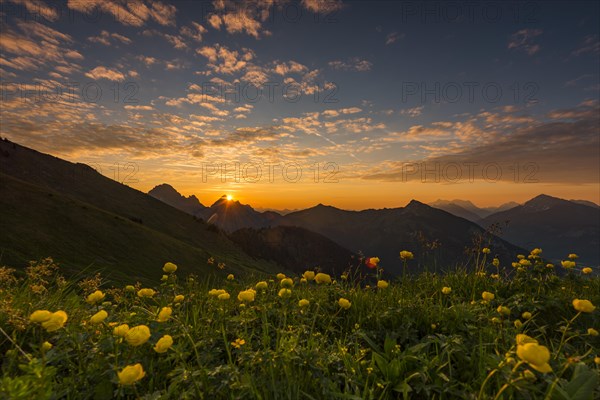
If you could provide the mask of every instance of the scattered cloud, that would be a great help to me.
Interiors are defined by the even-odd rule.
[[[372,66],[372,62],[356,57],[349,59],[345,61],[338,60],[329,62],[328,64],[332,69],[336,70],[351,71],[362,72],[369,71]]]
[[[533,55],[537,53],[541,48],[539,44],[534,43],[536,37],[540,36],[544,32],[540,29],[523,29],[518,31],[511,35],[509,41],[508,45],[508,49],[513,49],[526,52],[529,55]]]
[[[89,37],[88,38],[89,41],[102,44],[106,46],[111,46],[111,40],[120,42],[124,44],[129,44],[132,42],[131,39],[117,33],[110,33],[104,29],[100,34],[101,35]]]
[[[89,78],[97,80],[102,79],[106,79],[112,81],[121,81],[125,80],[124,74],[116,70],[110,69],[103,66],[99,66],[84,74]]]

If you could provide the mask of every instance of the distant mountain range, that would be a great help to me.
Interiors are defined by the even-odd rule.
[[[204,205],[202,205],[195,195],[193,195],[186,197],[177,192],[171,185],[166,184],[162,184],[155,187],[148,192],[149,195],[173,207],[192,215],[197,213],[206,208]]]
[[[494,213],[506,210],[518,206],[519,204],[515,202],[511,202],[505,203],[497,207],[487,207],[483,208],[475,206],[471,201],[465,200],[460,200],[456,199],[451,201],[438,199],[435,202],[429,203],[430,206],[447,211],[453,214],[469,220],[473,222],[477,222],[486,217]]]

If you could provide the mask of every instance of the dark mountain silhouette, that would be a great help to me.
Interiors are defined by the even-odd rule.
[[[256,229],[250,228],[244,228],[230,234],[230,238],[249,254],[256,257],[274,261],[289,270],[300,274],[308,269],[313,270],[317,268],[324,272],[338,274],[347,269],[350,264],[358,265],[358,256],[324,236],[299,227],[283,226]]]
[[[236,200],[228,200],[226,195],[224,195],[209,207],[199,211],[195,215],[207,222],[215,225],[226,232],[230,233],[243,228],[260,228],[274,225],[281,215],[272,211],[260,212],[254,210],[251,206],[242,204]]]
[[[202,205],[195,195],[193,195],[186,197],[182,195],[170,185],[166,184],[161,184],[156,186],[148,192],[149,195],[180,210],[193,215],[197,213],[206,207]]]
[[[511,242],[527,248],[542,247],[544,256],[556,260],[565,259],[569,253],[576,253],[580,257],[578,261],[596,266],[600,264],[600,208],[541,194],[522,205],[505,211],[493,214],[479,222],[483,227],[495,223],[509,224],[503,229],[502,237]]]
[[[217,232],[201,220],[174,208],[146,194],[103,176],[87,165],[72,163],[16,144],[7,140],[0,140],[0,250],[3,264],[17,267],[24,266],[29,260],[52,256],[68,270],[74,272],[91,265],[94,269],[103,267],[112,277],[123,278],[130,282],[137,279],[160,278],[162,264],[168,260],[178,264],[182,272],[206,274],[216,270],[205,261],[210,257],[226,264],[229,271],[275,270],[274,265],[251,258],[225,236]]]
[[[320,204],[312,208],[282,216],[278,224],[301,227],[319,233],[333,240],[353,252],[361,252],[366,256],[379,256],[387,272],[399,272],[399,254],[400,250],[409,250],[420,258],[412,263],[426,263],[430,269],[433,265],[433,257],[437,260],[439,269],[451,268],[457,263],[465,262],[469,256],[467,249],[471,244],[474,236],[483,234],[483,229],[474,223],[446,212],[413,200],[405,207],[388,209],[356,211],[348,211]],[[523,250],[503,240],[492,236],[491,250],[507,265]],[[431,244],[436,241],[439,245],[433,249]],[[413,270],[419,269],[414,265]]]
[[[509,209],[519,205],[517,202],[508,202],[496,207],[479,207],[467,200],[461,200],[457,199],[453,200],[444,200],[438,199],[437,201],[428,204],[434,207],[451,213],[474,222],[477,222],[491,214]]]
[[[593,202],[585,200],[568,200],[575,203],[586,205],[595,208],[600,208],[600,205],[597,204]]]

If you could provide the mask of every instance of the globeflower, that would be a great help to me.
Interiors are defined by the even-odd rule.
[[[251,289],[250,289],[239,292],[237,297],[239,301],[246,302],[253,302],[255,298],[255,291]]]
[[[443,287],[441,291],[442,293],[446,295],[450,294],[452,290],[451,287]]]
[[[344,309],[349,309],[351,306],[351,302],[348,300],[344,298],[340,298],[338,301],[338,305]]]
[[[278,293],[278,296],[283,298],[291,296],[291,290],[286,288],[282,288]]]
[[[148,341],[151,335],[149,328],[145,325],[140,325],[132,328],[127,331],[125,335],[125,340],[131,345],[136,347],[142,345]]]
[[[504,316],[509,316],[511,312],[509,308],[505,306],[500,306],[497,308],[497,312]]]
[[[377,257],[370,257],[372,258],[368,258],[365,260],[365,264],[368,268],[373,269],[377,268],[378,265],[380,261],[381,260]]]
[[[94,324],[98,324],[102,322],[108,317],[108,313],[104,310],[100,310],[90,318],[90,323]]]
[[[315,272],[313,271],[305,271],[302,276],[302,277],[308,281],[311,281],[315,279]]]
[[[562,267],[568,269],[574,268],[576,265],[577,264],[573,261],[567,260],[562,260],[561,263]]]
[[[230,298],[230,294],[228,293],[223,293],[217,296],[219,297],[216,297],[220,300],[224,300],[223,301],[231,299]]]
[[[522,321],[521,321],[518,319],[517,319],[513,322],[515,327],[515,328],[520,329],[523,325]]]
[[[528,320],[532,318],[532,314],[529,312],[523,312],[522,314],[522,318]]]
[[[414,257],[413,253],[409,251],[404,250],[400,252],[400,258],[403,260],[409,260],[414,258]]]
[[[265,281],[259,281],[255,286],[256,289],[259,290],[266,290],[268,287],[268,283]]]
[[[525,259],[521,259],[519,262],[520,265],[525,267],[533,265],[532,264],[529,260]]]
[[[578,258],[578,255],[573,253],[572,253],[568,255],[568,257],[570,260],[574,260]]]
[[[488,248],[483,248],[482,251],[483,254],[488,254],[492,251]]]
[[[582,269],[582,273],[585,274],[589,274],[593,272],[592,268],[588,267],[586,267]]]
[[[317,273],[314,279],[317,284],[326,283],[331,283],[332,281],[330,275],[323,273]]]
[[[171,347],[173,343],[173,338],[169,335],[165,335],[159,339],[154,347],[154,350],[158,353],[164,353]]]
[[[124,385],[131,385],[142,379],[146,375],[141,364],[139,363],[134,365],[126,366],[124,369],[117,373],[119,384]]]
[[[217,297],[222,294],[227,292],[223,289],[212,289],[207,293],[212,296]]]
[[[137,296],[141,298],[150,298],[154,296],[156,292],[152,289],[148,288],[142,288],[144,289],[140,289],[137,293]]]
[[[301,299],[298,303],[299,307],[306,307],[310,305],[310,301],[306,299]]]
[[[41,345],[43,351],[47,351],[51,349],[53,346],[50,342],[46,341],[42,344],[42,347]]]
[[[234,342],[231,342],[232,347],[239,349],[242,346],[246,343],[244,339],[237,338]]]
[[[184,301],[185,297],[184,295],[176,295],[174,298],[174,303],[180,303]]]
[[[29,318],[31,322],[41,323],[46,321],[50,319],[52,315],[51,311],[45,310],[36,310],[31,314]]]
[[[177,265],[171,262],[166,262],[163,267],[163,271],[166,273],[174,273],[177,269]]]
[[[494,299],[495,297],[495,295],[494,294],[490,292],[484,291],[482,294],[482,296],[483,300],[490,301]]]
[[[574,299],[572,303],[574,308],[578,311],[581,312],[590,313],[594,311],[596,307],[588,300],[586,300]]]
[[[525,344],[517,346],[517,354],[521,360],[525,361],[530,367],[538,371],[543,373],[547,373],[552,371],[552,369],[548,362],[549,362],[550,358],[550,353],[547,347],[540,345],[536,343],[525,343]]]
[[[113,335],[121,337],[124,337],[129,330],[129,325],[127,324],[123,324],[116,326],[113,330]]]
[[[234,280],[235,278],[233,274],[229,274],[227,277],[227,280]]]
[[[172,314],[172,308],[170,307],[163,307],[159,313],[158,316],[157,321],[160,322],[165,322],[170,319],[170,318]]]
[[[596,329],[592,328],[588,328],[587,333],[589,334],[587,335],[594,336],[598,336],[599,334],[599,333]]]
[[[495,267],[499,267],[500,263],[500,260],[498,258],[494,258],[492,262],[493,266]]]
[[[281,286],[287,288],[293,287],[293,280],[289,278],[285,278],[281,280],[280,283]]]
[[[48,332],[52,332],[61,329],[65,324],[68,318],[66,312],[60,310],[53,313],[48,320],[42,322],[42,327]]]
[[[133,292],[135,291],[135,287],[132,285],[126,285],[125,288],[125,290],[129,292]]]
[[[538,256],[542,253],[542,249],[540,248],[535,248],[531,251],[531,255]]]
[[[105,298],[105,294],[99,290],[96,290],[96,291],[87,296],[86,301],[87,302],[90,304],[94,304],[99,302]]]
[[[278,273],[276,276],[277,279],[280,280],[281,280],[286,278],[286,275],[282,273]]]

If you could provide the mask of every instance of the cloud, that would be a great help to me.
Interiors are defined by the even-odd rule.
[[[341,0],[302,0],[302,4],[306,9],[315,13],[330,13],[339,10],[344,6]]]
[[[132,42],[131,39],[117,33],[110,33],[104,29],[100,34],[101,35],[89,37],[88,38],[89,41],[102,44],[107,46],[111,46],[111,40],[119,41],[124,44],[129,44]]]
[[[145,105],[125,105],[124,108],[128,110],[141,111],[150,111],[155,109],[151,106]]]
[[[299,63],[292,60],[293,61],[278,63],[280,62],[276,62],[274,68],[273,66],[272,71],[276,74],[284,76],[292,73],[299,74],[306,73],[309,69],[304,65]]]
[[[405,36],[405,34],[400,34],[397,32],[392,32],[386,36],[386,40],[385,44],[388,45],[392,44],[399,40],[399,39],[403,39]]]
[[[84,74],[89,78],[98,80],[101,79],[105,79],[113,81],[121,81],[125,80],[125,76],[121,72],[107,68],[103,66],[99,66]]]
[[[124,25],[140,27],[151,19],[164,26],[175,25],[175,19],[177,10],[175,6],[156,1],[131,0],[126,2],[117,0],[68,0],[67,5],[70,9],[89,15],[96,15],[98,10],[113,16],[116,21]]]
[[[344,108],[336,110],[330,109],[331,110],[326,110],[322,112],[322,115],[326,117],[336,117],[340,115],[341,114],[351,114],[358,113],[362,111],[362,109],[357,107],[351,107],[349,108]]]
[[[35,18],[35,16],[40,16],[49,21],[53,22],[57,20],[60,15],[58,10],[50,6],[40,0],[9,0],[13,3],[23,5],[30,14],[32,14],[32,18]]]
[[[590,35],[586,36],[579,47],[570,54],[575,56],[579,56],[585,54],[589,54],[596,55],[600,54],[600,41],[597,35]]]
[[[333,69],[338,70],[349,71],[362,72],[369,71],[373,64],[369,61],[361,59],[357,57],[353,57],[345,61],[338,60],[329,62],[328,65]]]
[[[534,39],[539,36],[544,32],[540,29],[523,29],[518,31],[511,35],[508,45],[508,49],[513,49],[526,52],[529,55],[533,55],[537,53],[541,48],[539,44],[534,43]]]
[[[421,115],[424,108],[424,106],[419,106],[417,107],[406,109],[401,110],[400,113],[402,115],[407,115],[410,117],[417,117]]]
[[[191,26],[182,26],[180,29],[180,34],[186,37],[193,39],[194,41],[201,42],[202,40],[202,36],[207,30],[200,24],[192,21]]]
[[[222,74],[230,74],[241,71],[247,66],[248,62],[254,58],[254,53],[248,49],[243,49],[242,53],[235,50],[231,50],[224,46],[217,44],[214,46],[205,46],[196,50],[197,53],[207,58],[209,62],[207,66],[215,72]]]

